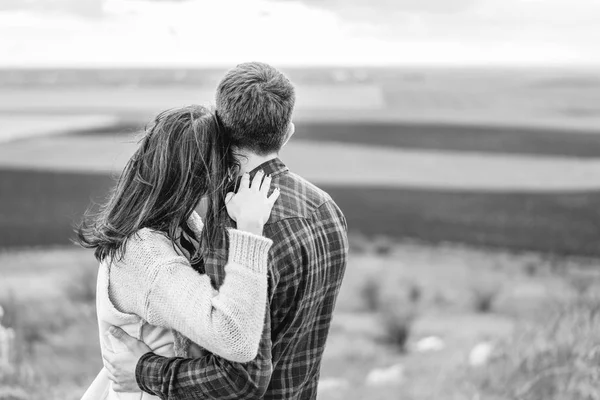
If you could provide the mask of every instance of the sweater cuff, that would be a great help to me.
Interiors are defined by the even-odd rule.
[[[262,273],[267,273],[267,268],[268,252],[274,242],[270,239],[247,232],[234,229],[228,229],[229,241],[229,249],[228,262],[243,265],[255,272]]]

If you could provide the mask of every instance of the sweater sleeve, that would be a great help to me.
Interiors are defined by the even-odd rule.
[[[225,267],[226,275],[225,281],[218,291],[213,288],[209,276],[199,274],[192,269],[186,258],[176,256],[166,263],[156,265],[147,271],[149,280],[143,308],[144,313],[143,317],[151,324],[174,329],[209,351],[234,362],[248,362],[255,358],[257,353],[265,316],[267,291],[267,259],[272,240],[237,230],[229,229],[228,233],[230,241],[228,261]]]

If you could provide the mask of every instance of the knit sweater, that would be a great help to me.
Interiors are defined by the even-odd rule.
[[[174,248],[173,242],[164,234],[146,228],[141,230],[128,241],[123,258],[109,264],[109,299],[120,312],[137,315],[152,325],[173,329],[210,352],[235,362],[248,362],[255,358],[264,323],[267,291],[267,256],[272,243],[270,239],[233,229],[228,229],[229,243],[228,263],[225,268],[226,280],[218,291],[213,288],[209,277],[198,273],[192,269],[189,261],[179,249]],[[197,235],[202,229],[202,222],[195,212],[187,223]]]

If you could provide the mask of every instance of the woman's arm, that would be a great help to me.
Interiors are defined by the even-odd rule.
[[[191,268],[187,259],[180,257],[173,258],[167,264],[157,265],[148,271],[149,275],[154,277],[149,283],[145,297],[143,313],[142,317],[151,324],[174,329],[206,349],[224,358],[237,362],[248,362],[255,358],[257,353],[265,316],[267,291],[267,257],[272,241],[263,237],[232,229],[229,232],[229,257],[226,267],[226,278],[219,291],[214,290],[208,276],[199,274]]]
[[[209,276],[196,273],[186,258],[175,254],[171,240],[161,233],[144,228],[128,243],[125,258],[118,268],[111,268],[111,281],[116,284],[109,286],[110,294],[116,305],[124,311],[139,315],[151,324],[174,329],[213,353],[235,362],[248,362],[256,356],[266,310],[267,284],[267,258],[272,241],[261,236],[262,229],[279,194],[278,189],[268,196],[271,178],[260,171],[255,176],[251,186],[249,173],[242,176],[238,192],[227,194],[227,209],[240,230],[229,229],[229,253],[225,280],[218,291],[212,288]]]

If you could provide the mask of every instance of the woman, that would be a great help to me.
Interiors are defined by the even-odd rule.
[[[230,169],[234,159],[216,115],[202,106],[192,106],[161,113],[145,134],[138,149],[127,164],[107,204],[95,215],[88,215],[78,230],[78,241],[82,246],[93,249],[100,263],[97,291],[97,305],[101,350],[119,352],[119,342],[111,342],[111,336],[105,334],[110,326],[119,326],[129,334],[145,342],[157,354],[167,356],[186,356],[186,348],[175,343],[184,343],[187,338],[211,352],[235,362],[249,362],[256,356],[263,326],[267,291],[267,253],[273,241],[262,237],[262,229],[279,194],[278,189],[268,196],[271,179],[260,172],[251,182],[248,174],[243,175],[237,194],[225,194],[232,176]],[[197,273],[190,265],[212,250],[216,236],[223,234],[216,221],[227,196],[227,209],[238,228],[228,230],[229,244],[228,261],[225,268],[227,278],[218,292],[212,288],[209,276]],[[83,399],[155,398],[145,393],[119,394],[111,390],[108,371],[103,369],[85,395]],[[207,199],[206,225],[202,222],[195,210],[201,199]]]

